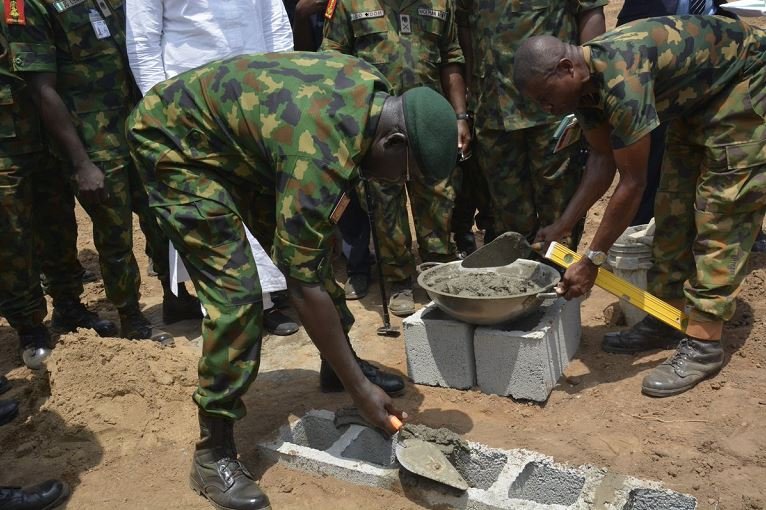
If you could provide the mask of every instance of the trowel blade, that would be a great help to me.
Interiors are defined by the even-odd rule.
[[[515,232],[507,232],[500,235],[490,242],[475,251],[469,255],[461,262],[461,266],[465,268],[478,268],[497,267],[509,265],[520,258],[528,258],[532,250],[532,247],[524,236]]]
[[[419,439],[411,438],[401,441],[397,442],[395,450],[397,459],[401,466],[408,471],[415,474],[455,488],[464,491],[469,488],[468,484],[443,453],[437,446]]]

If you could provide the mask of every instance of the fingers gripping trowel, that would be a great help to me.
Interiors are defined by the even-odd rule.
[[[402,439],[400,432],[404,425],[398,417],[389,414],[389,420],[391,424],[397,431],[392,438],[395,456],[401,467],[411,473],[463,491],[467,490],[469,486],[465,480],[450,462],[442,451],[434,444],[412,437]],[[334,423],[337,428],[346,425],[355,424],[369,427],[373,427],[361,415],[357,408],[343,408],[336,411]]]

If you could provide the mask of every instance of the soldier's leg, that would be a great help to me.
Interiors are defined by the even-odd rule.
[[[412,208],[419,253],[422,261],[432,261],[443,262],[455,260],[456,256],[455,246],[451,241],[450,223],[454,206],[455,192],[454,182],[455,170],[452,174],[434,185],[422,181],[419,177],[407,182],[407,190]]]
[[[558,124],[553,123],[536,126],[526,130],[527,151],[531,180],[534,190],[534,206],[539,228],[552,224],[560,218],[579,185],[583,170],[583,161],[579,158],[580,144],[574,144],[557,153],[553,153],[553,136]],[[571,235],[560,241],[576,251],[584,227],[584,217],[575,227]]]
[[[79,300],[83,290],[82,277],[84,270],[77,257],[77,226],[74,209],[74,193],[71,181],[66,175],[55,158],[45,156],[45,161],[40,170],[35,172],[32,177],[33,185],[34,207],[33,219],[42,273],[46,275],[48,292],[52,298],[54,307],[51,323],[53,329],[64,332],[74,331],[78,328],[94,329],[101,337],[117,336],[118,328],[114,322],[101,318],[94,312],[88,310]]]
[[[184,283],[178,283],[178,297],[171,291],[170,284],[169,251],[169,240],[163,232],[156,216],[149,206],[148,197],[134,165],[132,161],[126,160],[124,164],[129,177],[131,208],[138,218],[140,227],[146,241],[146,254],[152,262],[155,271],[163,289],[162,316],[163,323],[170,324],[184,320],[198,320],[202,318],[199,302],[196,298],[188,293]]]
[[[531,239],[538,229],[534,200],[534,192],[529,167],[529,158],[538,156],[527,154],[527,130],[507,131],[487,129],[478,129],[477,134],[479,165],[488,183],[495,223],[495,232],[499,234],[508,231],[515,231]]]
[[[164,333],[153,334],[151,325],[140,311],[139,300],[140,274],[133,250],[132,213],[130,191],[130,179],[124,160],[97,162],[105,174],[105,184],[108,194],[107,199],[98,204],[80,202],[92,220],[94,243],[98,253],[104,286],[107,297],[117,309],[120,315],[121,337],[133,339],[152,339],[162,342],[171,341],[172,337]]]
[[[368,291],[370,275],[370,252],[369,248],[370,238],[370,224],[367,214],[361,205],[359,194],[356,190],[350,190],[349,195],[350,201],[345,211],[338,222],[338,227],[341,233],[344,245],[348,245],[348,253],[346,259],[347,282],[344,287],[346,299],[360,299],[366,295]]]
[[[479,170],[473,157],[461,163],[456,178],[454,206],[450,222],[450,230],[453,235],[457,252],[462,258],[476,250],[476,246],[473,231],[474,219],[477,207],[473,186],[472,177]]]
[[[50,352],[50,338],[43,322],[47,310],[40,283],[38,260],[32,228],[32,214],[33,202],[31,173],[41,162],[39,155],[27,155],[0,159],[0,313],[18,333],[24,363],[31,368],[40,368]]]

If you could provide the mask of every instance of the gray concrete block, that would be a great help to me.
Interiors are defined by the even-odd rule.
[[[403,321],[403,325],[408,373],[411,380],[417,384],[464,389],[474,387],[476,380],[473,337],[474,326],[451,318],[432,303]]]
[[[478,385],[482,392],[541,402],[545,401],[579,346],[581,335],[580,300],[553,299],[545,301],[538,311],[511,323],[489,327],[477,327],[474,333],[474,350]]]
[[[293,468],[324,476],[331,476],[354,484],[378,487],[395,491],[428,508],[457,508],[470,510],[696,510],[696,500],[690,496],[669,491],[656,482],[649,482],[609,473],[605,470],[589,466],[572,467],[559,464],[541,453],[521,449],[507,450],[496,449],[468,441],[469,450],[454,453],[447,457],[469,484],[469,490],[461,492],[399,470],[391,440],[372,429],[356,425],[334,429],[332,412],[314,410],[276,432],[274,439],[258,445],[262,456]]]

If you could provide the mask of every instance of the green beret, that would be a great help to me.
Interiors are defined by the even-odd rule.
[[[414,152],[418,165],[426,180],[432,182],[438,182],[448,177],[457,165],[458,139],[456,113],[450,104],[441,94],[427,87],[416,87],[405,92],[402,97],[407,134],[410,146]]]

